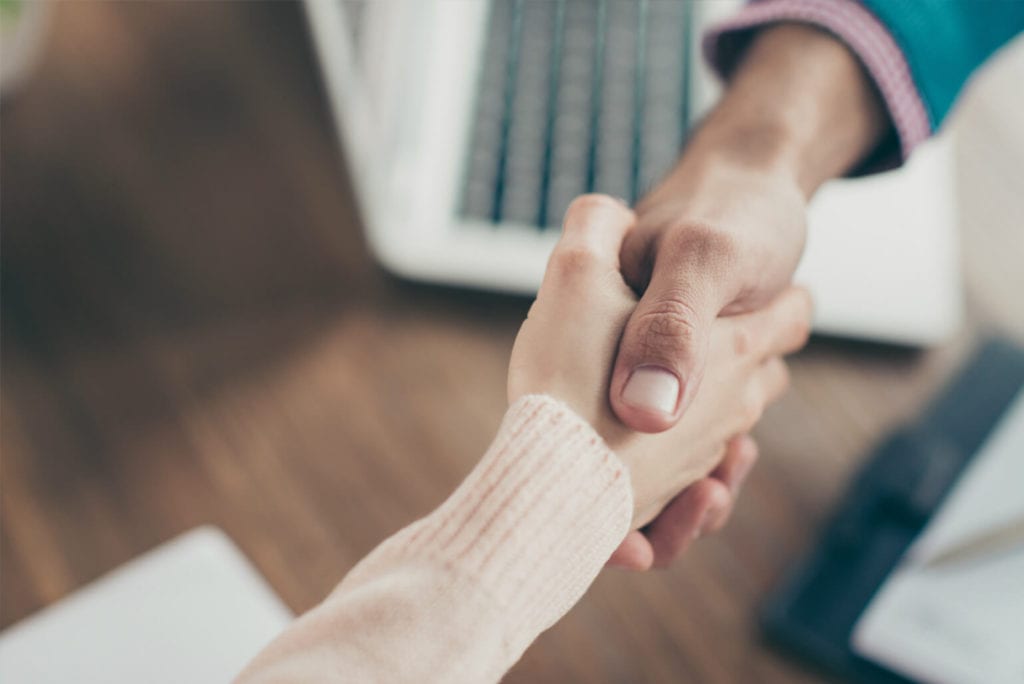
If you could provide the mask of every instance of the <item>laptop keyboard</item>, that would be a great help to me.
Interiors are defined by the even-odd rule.
[[[462,215],[495,223],[518,223],[546,228],[559,226],[565,210],[574,197],[585,192],[602,192],[633,202],[670,169],[676,159],[688,127],[689,53],[693,0],[492,0],[479,83],[474,124],[467,163]]]

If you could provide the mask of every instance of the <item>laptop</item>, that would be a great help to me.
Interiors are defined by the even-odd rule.
[[[567,204],[579,193],[602,192],[634,202],[671,168],[691,129],[718,96],[718,84],[703,64],[698,45],[706,27],[739,8],[736,1],[656,0],[307,0],[306,6],[326,88],[371,249],[379,262],[399,277],[523,294],[535,294]],[[810,207],[808,246],[795,278],[816,295],[816,332],[912,346],[939,344],[957,328],[962,316],[951,139],[941,137],[922,146],[905,168],[869,177],[832,181],[822,188]]]

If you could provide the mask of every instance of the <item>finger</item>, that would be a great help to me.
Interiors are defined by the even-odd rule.
[[[634,223],[634,213],[621,202],[607,195],[589,194],[578,197],[569,206],[564,217],[562,234],[549,259],[539,298],[543,298],[546,289],[563,292],[568,288],[586,290],[597,279],[605,279],[610,272],[619,273],[619,255],[623,239]]]
[[[756,378],[759,385],[763,404],[767,405],[772,403],[780,397],[790,385],[789,371],[784,361],[779,357],[773,357],[763,363],[757,372]]]
[[[713,478],[706,478],[695,483],[674,498],[651,524],[647,527],[647,535],[654,553],[654,567],[664,568],[690,545],[706,528],[709,524],[718,524],[721,517],[731,507],[731,497],[725,484]]]
[[[758,452],[756,442],[747,435],[741,435],[732,439],[727,445],[726,453],[721,463],[709,476],[725,485],[729,493],[729,504],[711,510],[705,517],[697,536],[701,536],[718,531],[723,528],[731,517],[736,498],[743,483],[757,459]]]
[[[734,438],[728,443],[725,455],[717,467],[708,476],[724,483],[733,497],[737,495],[759,456],[759,451],[755,439],[745,434]]]
[[[640,531],[631,531],[615,551],[606,563],[610,567],[615,567],[628,570],[643,571],[650,569],[654,560],[654,551],[646,537]]]
[[[625,236],[620,253],[620,269],[625,282],[632,288],[637,295],[642,295],[647,288],[653,271],[654,257],[659,237],[663,232],[649,222],[646,226],[641,222]]]
[[[678,421],[698,387],[704,371],[712,323],[724,306],[735,298],[728,283],[734,279],[728,275],[731,250],[725,238],[709,230],[669,233],[658,243],[650,283],[627,323],[620,346],[610,388],[610,401],[618,418],[633,429],[646,432],[658,432],[668,429]]]
[[[741,338],[761,360],[774,356],[784,355],[797,351],[806,344],[810,331],[812,315],[812,301],[808,292],[801,287],[789,287],[764,308],[753,313],[732,317],[728,320],[730,325],[735,325],[738,337],[736,346],[742,346],[740,342]]]

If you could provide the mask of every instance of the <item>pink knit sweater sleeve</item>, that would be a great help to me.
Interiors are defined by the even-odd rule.
[[[632,514],[632,496],[627,469],[591,427],[569,408],[548,396],[520,398],[508,411],[495,440],[473,472],[437,510],[388,538],[355,567],[325,601],[297,620],[248,665],[239,678],[240,682],[354,681],[363,682],[481,682],[498,681],[539,634],[556,622],[579,600],[628,531]]]

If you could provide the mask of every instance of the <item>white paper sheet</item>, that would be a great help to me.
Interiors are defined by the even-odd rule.
[[[206,527],[193,530],[136,559],[0,634],[0,682],[15,684],[90,684],[167,684],[228,682],[293,616],[227,537],[218,528]]]
[[[948,684],[1024,684],[1024,546],[1013,547],[1002,553],[928,568],[925,561],[979,534],[1024,516],[1024,394],[1022,390],[933,520],[910,549],[903,563],[883,586],[855,627],[851,643],[857,653],[915,680]]]

